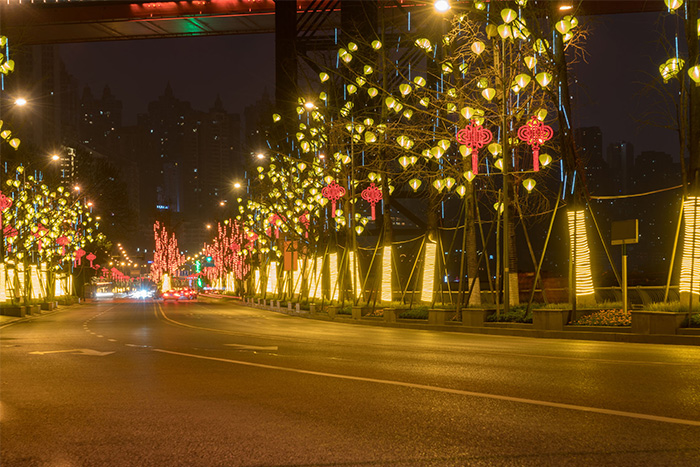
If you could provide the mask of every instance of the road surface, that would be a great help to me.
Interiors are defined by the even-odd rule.
[[[700,347],[536,339],[376,327],[306,319],[232,304],[145,301],[129,303],[108,302],[76,306],[0,329],[0,464],[4,466],[334,466],[589,465],[700,465]]]

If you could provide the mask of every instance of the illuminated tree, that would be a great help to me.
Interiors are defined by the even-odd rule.
[[[154,257],[151,267],[151,280],[156,283],[160,283],[166,274],[172,278],[176,273],[178,269],[185,261],[185,257],[180,253],[177,240],[174,233],[169,233],[166,227],[157,220],[154,224],[154,238],[155,242]]]

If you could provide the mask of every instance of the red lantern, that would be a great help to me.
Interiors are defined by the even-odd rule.
[[[66,252],[66,247],[70,242],[69,238],[65,236],[61,236],[56,240],[58,245],[62,246],[62,250],[61,255],[64,256]]]
[[[532,147],[533,151],[533,168],[535,172],[539,171],[539,153],[540,145],[553,137],[553,131],[551,127],[543,124],[536,116],[532,116],[529,121],[518,130],[518,137]]]
[[[322,195],[326,198],[331,201],[331,217],[335,218],[336,201],[345,195],[347,189],[337,184],[334,180],[331,183],[322,189]]]
[[[464,145],[472,151],[472,171],[474,174],[478,174],[478,150],[493,140],[493,136],[491,131],[483,127],[474,120],[463,129],[457,132],[456,138],[459,143]]]
[[[82,249],[78,249],[75,254],[75,259],[74,264],[77,265],[81,265],[81,258],[87,253]]]
[[[383,199],[382,192],[374,183],[371,183],[369,187],[362,191],[361,195],[363,199],[371,204],[371,216],[372,220],[375,220],[375,204]]]
[[[92,253],[91,253],[86,256],[86,259],[88,259],[90,263],[90,267],[93,268],[93,262],[96,258],[96,256]]]

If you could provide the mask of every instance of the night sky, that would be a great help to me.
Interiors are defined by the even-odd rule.
[[[68,71],[84,84],[89,84],[96,96],[101,95],[103,87],[108,83],[114,95],[124,102],[124,124],[134,124],[136,114],[146,111],[148,103],[162,94],[169,80],[176,97],[191,102],[196,109],[208,110],[219,93],[227,111],[241,113],[245,106],[255,103],[266,89],[274,98],[274,35],[267,34],[69,44],[59,46]],[[601,126],[603,133],[603,151],[613,141],[625,140],[634,143],[636,155],[645,150],[659,150],[671,153],[677,160],[678,146],[676,132],[642,123],[639,116],[660,108],[644,91],[646,84],[658,79],[658,66],[670,57],[661,44],[662,26],[659,13],[581,17],[581,23],[590,27],[586,61],[576,65],[575,72],[578,82],[572,89],[574,100],[574,126]],[[660,115],[655,118],[656,122],[663,121]]]

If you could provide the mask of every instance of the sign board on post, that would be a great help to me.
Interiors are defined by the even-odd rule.
[[[629,219],[631,220],[617,221],[612,222],[611,233],[611,245],[621,245],[638,243],[638,219]]]
[[[628,311],[627,280],[627,259],[626,244],[638,243],[638,219],[631,219],[629,220],[613,222],[611,228],[611,241],[612,245],[622,245],[622,282],[621,287],[622,291],[623,311]]]

